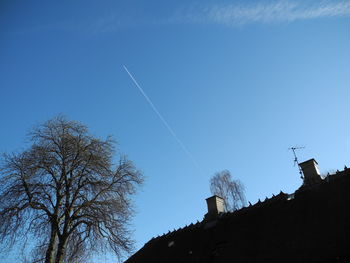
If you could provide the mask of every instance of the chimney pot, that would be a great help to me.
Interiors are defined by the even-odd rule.
[[[224,213],[225,212],[224,203],[224,199],[216,195],[213,196],[206,199],[208,209],[208,213],[205,215],[205,219],[210,220],[217,218],[220,213]]]
[[[304,176],[304,181],[303,185],[305,186],[309,186],[315,184],[320,183],[322,180],[320,176],[320,174],[317,161],[315,159],[312,159],[308,160],[299,164],[303,172]]]

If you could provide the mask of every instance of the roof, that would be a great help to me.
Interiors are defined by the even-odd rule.
[[[349,240],[350,228],[350,169],[346,168],[344,170],[328,176],[319,184],[298,189],[294,194],[290,195],[281,192],[277,195],[265,200],[231,213],[224,213],[215,220],[198,222],[152,239],[140,249],[124,263],[163,262],[171,263],[176,262],[198,262],[202,263],[211,262],[332,262],[350,262],[350,244]]]

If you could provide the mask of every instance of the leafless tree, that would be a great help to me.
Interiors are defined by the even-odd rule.
[[[215,173],[210,180],[210,190],[213,195],[217,195],[223,198],[225,202],[225,211],[233,211],[242,208],[246,203],[243,184],[238,180],[233,180],[229,171],[224,169],[223,171]]]
[[[30,262],[60,263],[67,262],[86,262],[87,258],[94,252],[114,251],[120,260],[124,254],[131,253],[133,242],[130,236],[129,223],[133,213],[131,197],[142,183],[144,177],[125,156],[119,156],[117,163],[113,163],[115,152],[115,142],[109,137],[103,140],[90,135],[86,126],[74,121],[58,116],[33,129],[29,135],[31,146],[22,152],[13,154],[5,154],[1,161],[0,172],[0,242],[10,248],[14,243],[25,243],[25,238],[30,239],[30,244],[35,244]]]

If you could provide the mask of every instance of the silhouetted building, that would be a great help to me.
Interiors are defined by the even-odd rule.
[[[286,194],[282,192],[278,195],[231,213],[223,213],[223,200],[216,196],[207,199],[208,211],[204,220],[169,233],[152,239],[142,248],[127,260],[126,263],[187,263],[198,262],[202,263],[217,262],[306,262],[350,262],[350,169],[345,167],[343,171],[327,176],[321,180],[316,160],[312,159],[300,164],[304,175],[304,184],[293,194]]]

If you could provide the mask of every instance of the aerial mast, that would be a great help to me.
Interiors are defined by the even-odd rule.
[[[301,147],[293,146],[295,147],[290,147],[289,150],[292,150],[294,155],[294,166],[297,165],[299,170],[299,172],[301,179],[304,179],[301,167],[300,167],[296,153],[296,150],[304,149],[306,147]]]

